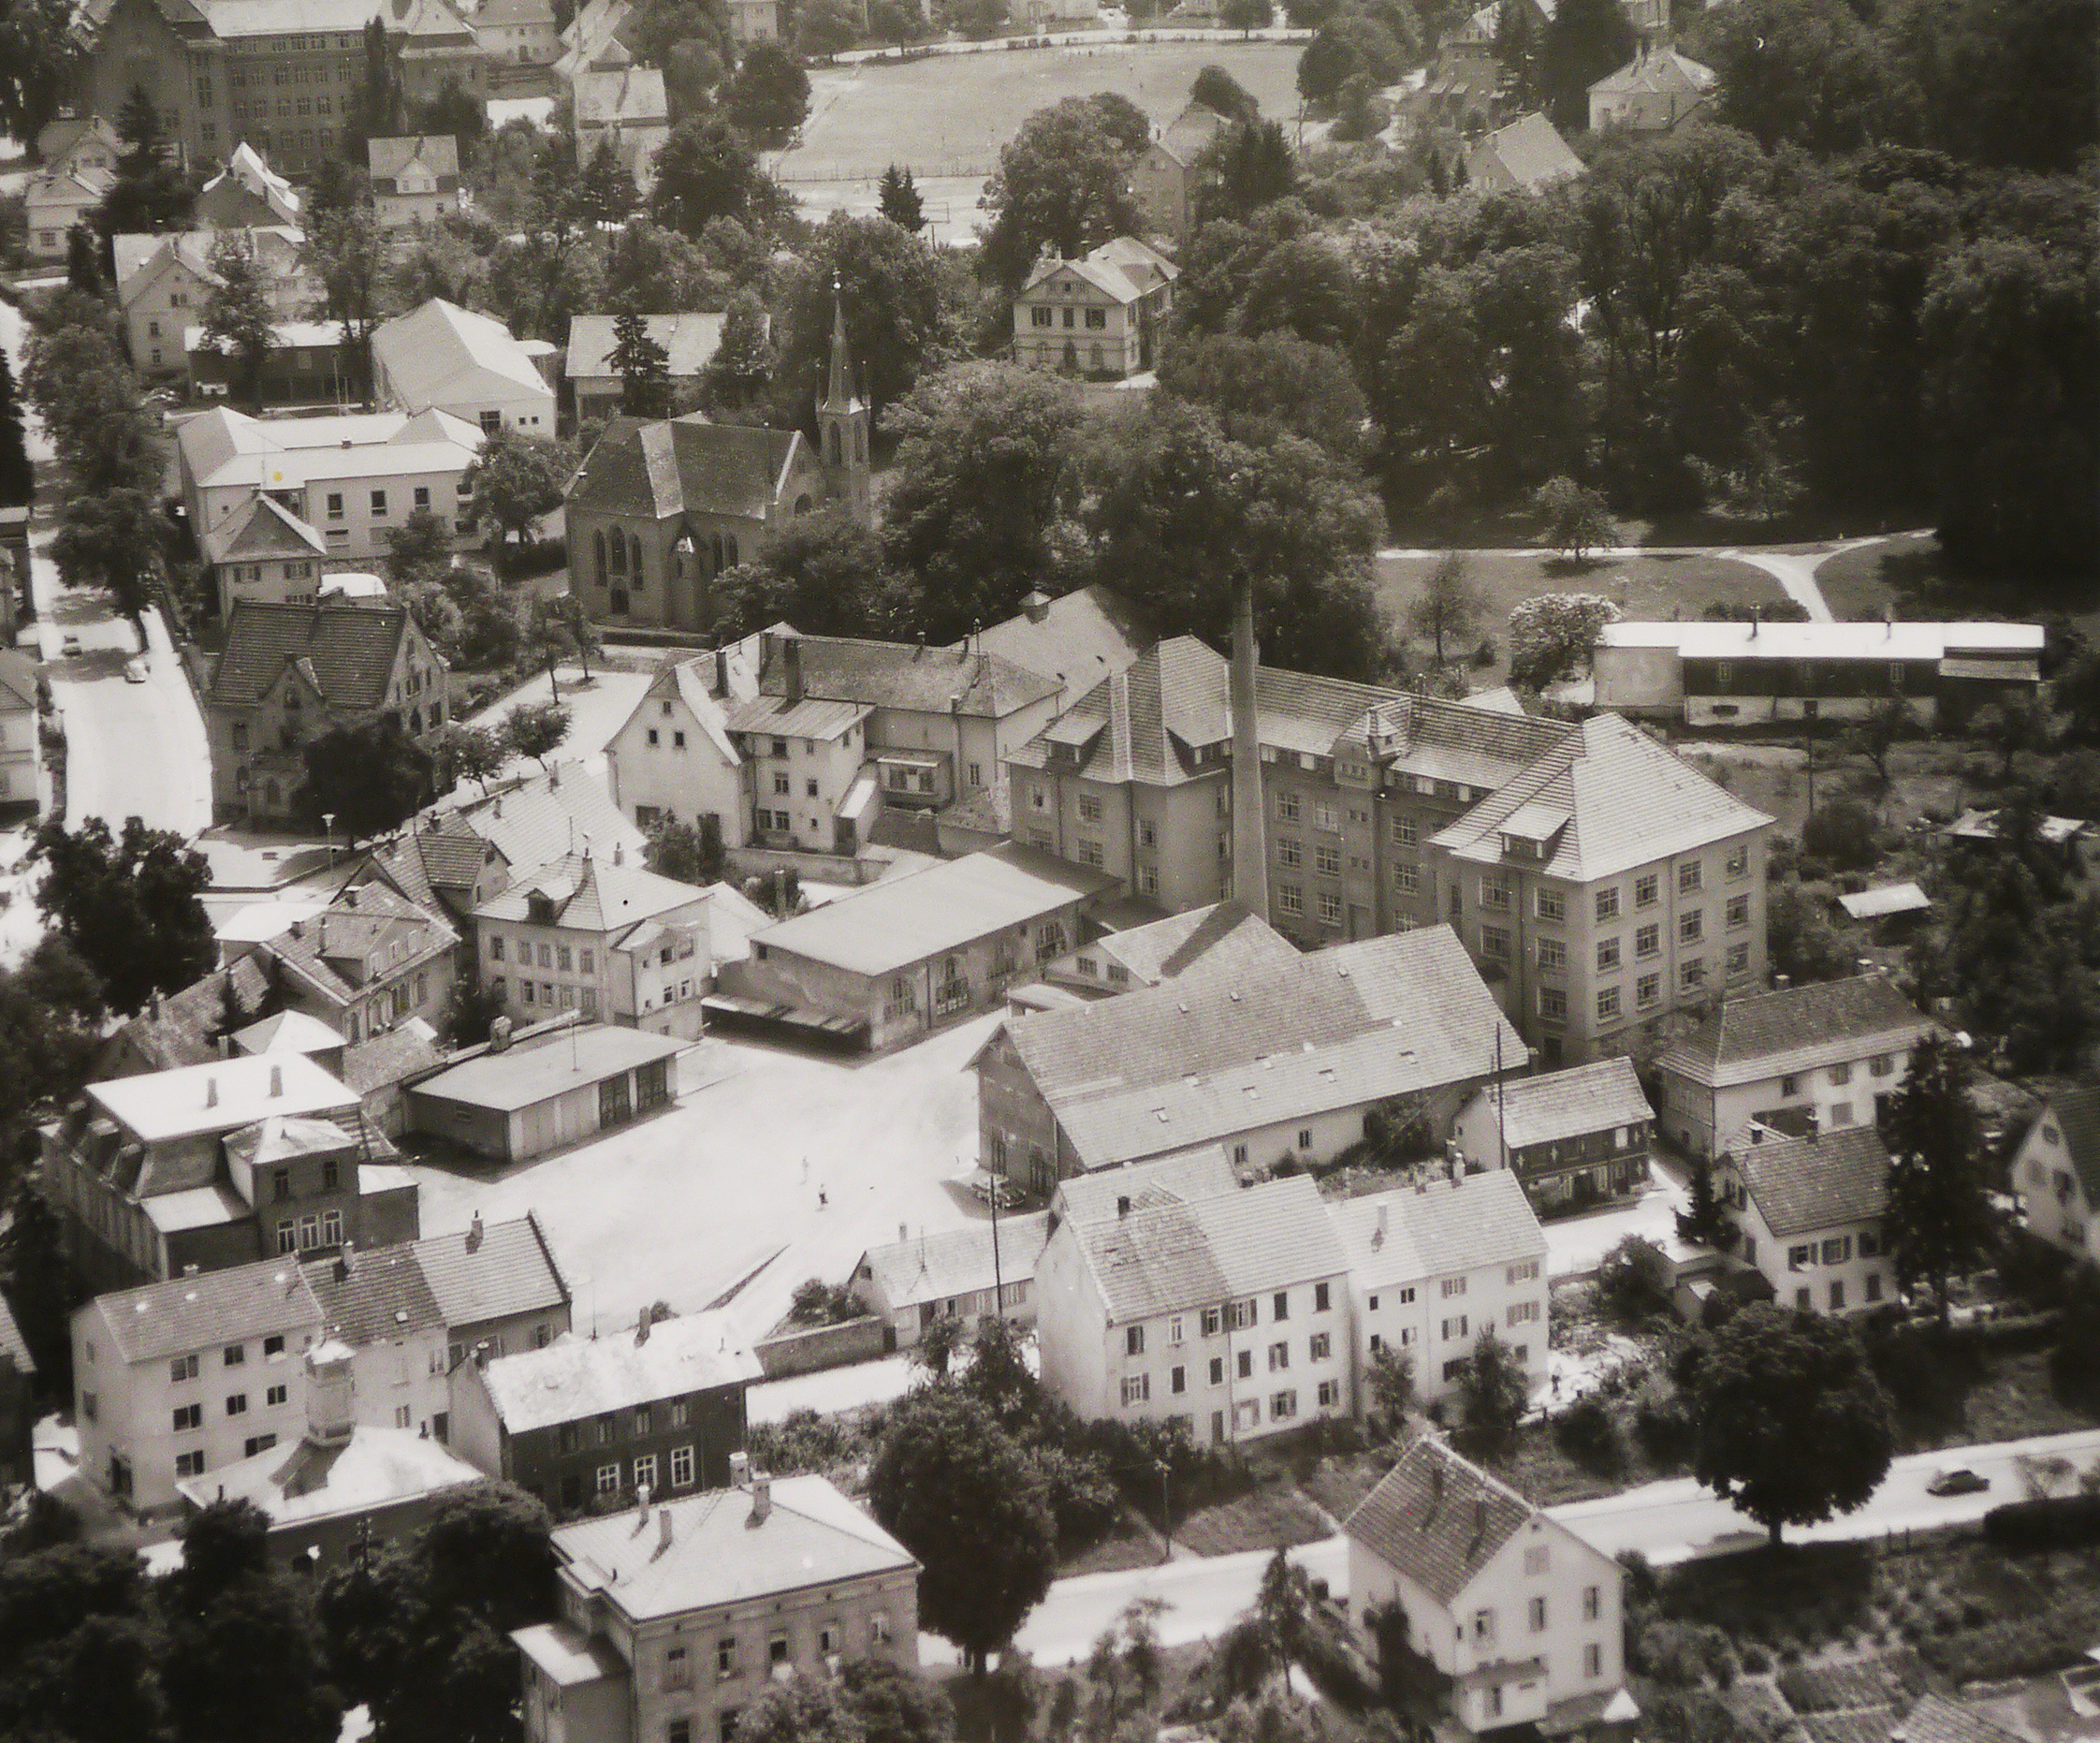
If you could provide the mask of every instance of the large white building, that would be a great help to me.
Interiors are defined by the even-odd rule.
[[[556,396],[537,359],[551,357],[555,348],[542,342],[519,342],[499,321],[434,298],[415,310],[377,326],[370,336],[375,398],[378,403],[412,414],[436,409],[471,424],[483,434],[503,428],[551,438],[556,429]]]
[[[1823,1135],[1812,1124],[1807,1136],[1790,1138],[1755,1127],[1724,1155],[1716,1171],[1716,1193],[1738,1235],[1736,1255],[1762,1274],[1781,1306],[1838,1315],[1872,1311],[1896,1298],[1893,1264],[1883,1227],[1889,1198],[1889,1159],[1875,1126],[1872,1122]]]

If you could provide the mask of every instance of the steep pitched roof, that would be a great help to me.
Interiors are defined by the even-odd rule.
[[[249,504],[226,517],[205,534],[203,543],[206,558],[212,564],[275,556],[303,558],[327,556],[325,541],[312,526],[259,490]]]
[[[202,200],[223,187],[238,186],[267,208],[278,221],[288,224],[299,223],[301,202],[290,181],[271,170],[260,155],[244,141],[236,146],[221,174],[205,183],[198,196]]]
[[[985,1222],[871,1248],[863,1254],[855,1274],[865,1271],[894,1309],[992,1289],[996,1275],[1004,1285],[1032,1278],[1048,1232],[1048,1212],[1038,1213],[1001,1218],[998,1223],[996,1261],[993,1225]]]
[[[393,191],[401,177],[417,162],[444,187],[447,177],[456,186],[459,169],[458,141],[451,134],[369,139],[367,144],[369,172],[375,183],[386,183],[387,191]]]
[[[1888,1049],[1904,1046],[1936,1028],[1885,976],[1868,974],[1834,981],[1808,983],[1724,1001],[1688,1035],[1667,1050],[1658,1062],[1661,1069],[1715,1088],[1756,1080],[1777,1073],[1789,1060],[1810,1061],[1828,1050],[1834,1057],[1851,1058],[1879,1043]]]
[[[403,1242],[362,1252],[346,1247],[342,1256],[313,1261],[302,1267],[308,1285],[321,1308],[324,1333],[356,1349],[444,1326],[446,1322],[416,1260],[415,1242]]]
[[[501,322],[435,298],[416,309],[376,327],[369,337],[375,368],[383,368],[390,384],[412,412],[453,402],[472,401],[495,392],[513,397],[520,390],[551,398],[553,394],[530,355]]]
[[[1329,1203],[1328,1209],[1357,1282],[1370,1287],[1469,1272],[1484,1267],[1544,1258],[1546,1240],[1516,1174],[1506,1168]]]
[[[1122,237],[1100,245],[1076,260],[1047,258],[1037,265],[1022,286],[1023,294],[1046,280],[1065,273],[1082,280],[1122,303],[1130,303],[1162,283],[1173,283],[1181,270],[1160,253],[1133,238]]]
[[[1499,1097],[1499,1120],[1508,1148],[1515,1150],[1655,1119],[1629,1059],[1616,1057],[1565,1070],[1519,1078],[1479,1091],[1472,1104],[1495,1110]]]
[[[124,1362],[133,1363],[318,1326],[322,1312],[296,1260],[286,1257],[169,1280],[98,1296],[95,1304]]]
[[[424,1238],[412,1243],[418,1267],[446,1325],[455,1327],[558,1308],[570,1302],[571,1294],[533,1211],[521,1218]]]
[[[37,706],[36,673],[35,664],[16,649],[0,649],[0,710],[14,711],[19,709],[36,710]]]
[[[531,912],[530,897],[545,896],[553,903],[554,924],[568,930],[600,933],[619,932],[646,920],[706,899],[704,888],[672,880],[641,867],[575,853],[519,875],[507,889],[474,909],[475,918],[518,922],[526,919]]]
[[[624,66],[604,70],[593,68],[579,73],[573,82],[576,126],[663,126],[668,124],[668,106],[664,73],[653,67]]]
[[[292,974],[333,1005],[346,1005],[373,979],[389,978],[452,951],[460,935],[440,914],[418,906],[380,882],[346,888],[320,914],[295,923],[261,946]]]
[[[1548,875],[1577,882],[1597,879],[1740,835],[1773,821],[1700,773],[1687,762],[1616,714],[1595,716],[1434,840],[1456,857],[1478,863],[1499,864],[1503,857],[1502,838],[1513,814],[1528,808],[1532,818],[1553,816],[1566,820],[1552,833],[1541,869]]]
[[[1469,179],[1477,183],[1487,180],[1486,164],[1493,162],[1519,187],[1531,191],[1583,174],[1584,167],[1544,114],[1533,112],[1486,135],[1468,153]]]
[[[761,1377],[761,1367],[728,1319],[721,1313],[693,1313],[657,1323],[640,1341],[632,1330],[596,1340],[565,1333],[546,1347],[491,1360],[481,1373],[503,1426],[513,1434],[708,1389],[746,1385]]]
[[[622,416],[612,417],[567,487],[569,508],[670,520],[690,512],[763,520],[780,500],[802,444],[799,432],[712,424],[697,416],[646,422]]]
[[[299,662],[327,704],[337,709],[363,710],[380,707],[411,623],[406,608],[396,606],[340,606],[273,604],[236,598],[227,623],[225,650],[214,671],[208,701],[216,707],[254,707],[278,681],[287,665]]]
[[[222,1057],[215,1039],[225,1017],[225,990],[229,981],[244,1011],[258,1009],[270,988],[267,963],[260,957],[243,957],[176,993],[163,997],[125,1023],[105,1043],[99,1059],[104,1069],[126,1055],[143,1062],[144,1071],[157,1071],[203,1063]]]
[[[722,313],[681,313],[645,315],[644,322],[648,337],[666,351],[668,374],[675,380],[697,377],[719,349],[725,315]],[[616,342],[616,316],[601,315],[579,315],[571,316],[564,371],[572,381],[581,377],[607,377],[618,374],[612,361]]]
[[[787,649],[788,637],[769,637],[759,681],[762,693],[778,696],[787,688],[786,665],[791,656],[799,660],[803,690],[807,696],[887,708],[998,719],[1057,694],[1058,684],[997,654],[907,643],[796,635],[793,656]]]
[[[973,640],[977,652],[998,656],[1052,681],[1075,696],[1133,663],[1152,639],[1130,604],[1105,584],[1094,583],[1054,599],[1039,591],[1027,595],[1018,613],[981,631]]]
[[[1459,1456],[1432,1435],[1417,1438],[1388,1474],[1344,1521],[1344,1533],[1426,1589],[1437,1604],[1450,1606],[1490,1561],[1534,1517],[1536,1511],[1515,1490]]]
[[[1057,1186],[1052,1208],[1072,1221],[1099,1221],[1120,1215],[1119,1206],[1126,1198],[1133,1208],[1153,1208],[1237,1192],[1242,1185],[1222,1148],[1213,1145],[1191,1151],[1116,1169],[1066,1178]]]
[[[2078,1174],[2088,1205],[2100,1207],[2100,1088],[2079,1087],[2050,1094],[2036,1116],[2036,1120],[2052,1117],[2062,1132],[2064,1148]]]
[[[0,1365],[11,1364],[17,1373],[25,1376],[34,1376],[38,1370],[5,1298],[0,1296]]]
[[[1887,1211],[1889,1158],[1874,1125],[1871,1123],[1834,1130],[1816,1136],[1741,1145],[1729,1153],[1748,1192],[1774,1238],[1809,1233],[1842,1223],[1875,1218]]]
[[[1256,975],[1280,965],[1293,965],[1302,953],[1263,920],[1232,901],[1187,911],[1149,924],[1106,934],[1089,947],[1103,957],[1123,965],[1139,984],[1153,985],[1195,972]]]
[[[1672,48],[1643,49],[1630,63],[1587,87],[1590,93],[1611,95],[1631,92],[1708,92],[1717,81],[1716,72]]]
[[[498,850],[513,868],[535,868],[548,864],[588,844],[599,857],[607,857],[617,848],[639,860],[648,839],[612,802],[603,783],[588,775],[580,766],[559,764],[547,773],[532,775],[456,806],[448,813]]]

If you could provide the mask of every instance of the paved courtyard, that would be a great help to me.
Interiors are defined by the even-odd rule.
[[[795,1286],[812,1274],[841,1282],[866,1247],[897,1239],[900,1223],[916,1232],[954,1227],[984,1213],[956,1180],[977,1163],[976,1081],[966,1066],[997,1020],[985,1015],[902,1052],[865,1061],[814,1057],[739,1040],[710,1039],[681,1059],[680,1101],[668,1112],[585,1145],[510,1170],[416,1165],[425,1235],[464,1228],[476,1210],[489,1222],[537,1211],[575,1294],[576,1328],[610,1330],[660,1298],[680,1311],[698,1310],[759,1271],[732,1305],[745,1333],[759,1336],[784,1313]]]

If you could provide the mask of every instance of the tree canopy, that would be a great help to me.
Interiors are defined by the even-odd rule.
[[[311,740],[302,747],[305,776],[300,803],[315,822],[329,814],[347,839],[356,840],[395,828],[434,796],[435,773],[431,756],[390,717],[340,725]]]
[[[1074,96],[1031,113],[1000,153],[999,168],[986,184],[984,203],[994,216],[983,242],[984,272],[1010,294],[1016,291],[1045,247],[1062,258],[1076,258],[1100,242],[1137,231],[1141,224],[1129,186],[1130,164],[1147,140],[1142,115],[1136,143],[1129,139],[1127,124],[1110,98]]]
[[[176,832],[150,829],[136,816],[127,820],[119,838],[100,817],[91,817],[75,832],[53,821],[38,829],[31,853],[46,869],[36,898],[39,908],[99,981],[109,1008],[126,1015],[136,1013],[154,992],[174,993],[209,972],[218,954],[211,921],[198,897],[211,882],[209,863]]]
[[[1889,1153],[1889,1203],[1883,1224],[1900,1282],[1906,1291],[1922,1282],[1932,1286],[1943,1328],[1949,1320],[1948,1278],[1982,1264],[1994,1252],[1999,1235],[1998,1220],[1991,1208],[1990,1181],[1979,1119],[1969,1092],[1970,1073],[1966,1057],[1949,1038],[1932,1033],[1912,1047],[1907,1076],[1889,1097],[1880,1123]]]

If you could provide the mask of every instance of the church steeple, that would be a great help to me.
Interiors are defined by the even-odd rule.
[[[870,410],[864,384],[856,384],[850,360],[840,286],[834,276],[834,318],[831,335],[825,392],[816,408],[824,467],[831,496],[845,505],[858,523],[868,525],[871,519],[869,441]]]

